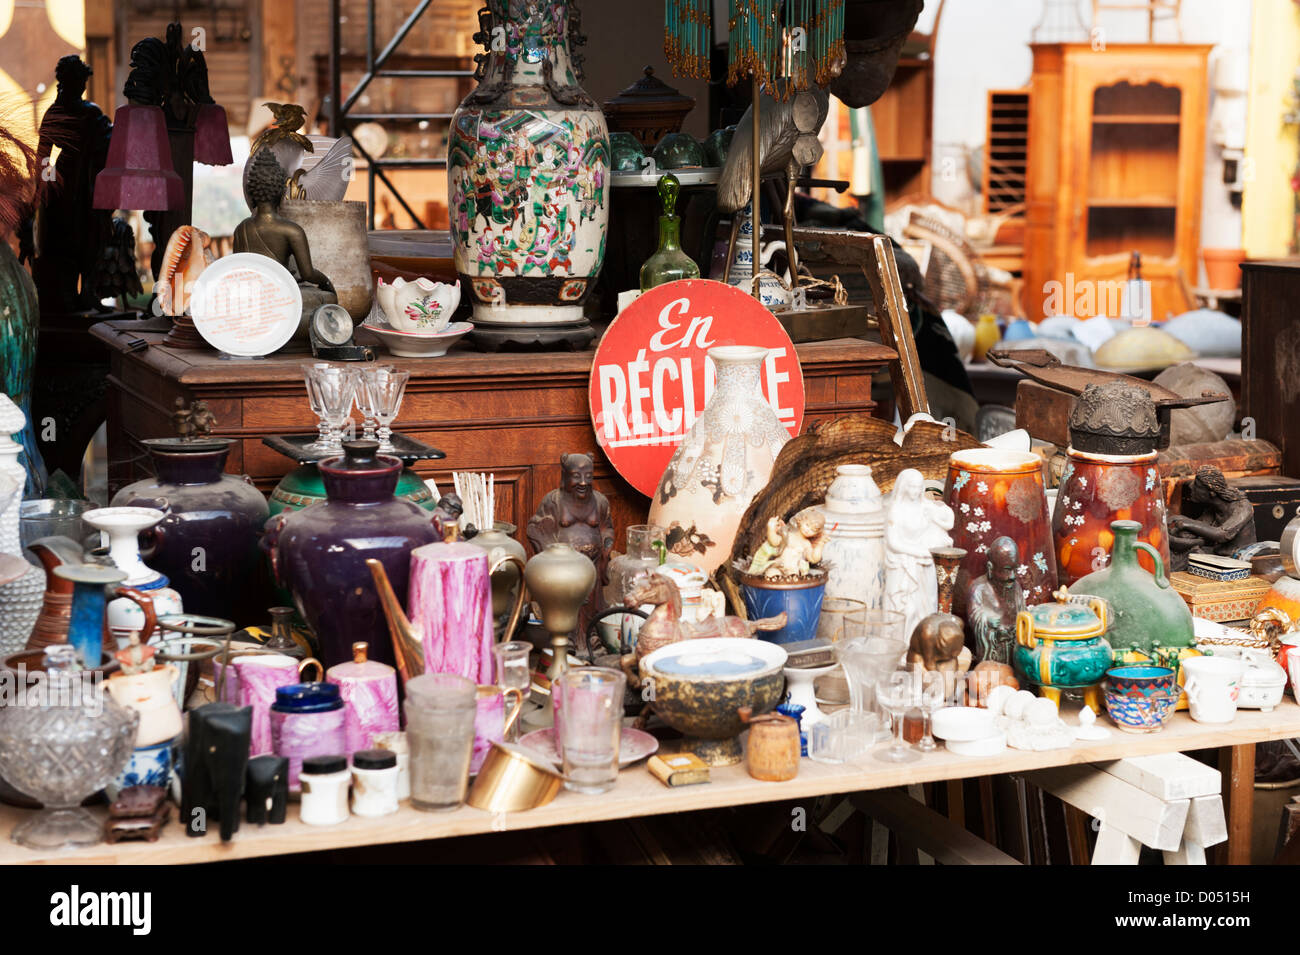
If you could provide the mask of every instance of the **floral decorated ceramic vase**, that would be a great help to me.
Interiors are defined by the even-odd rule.
[[[964,617],[970,584],[985,573],[989,548],[998,537],[1007,536],[1016,542],[1021,561],[1015,571],[1027,606],[1047,602],[1057,587],[1057,572],[1040,458],[1032,453],[983,447],[956,452],[950,458],[944,499],[954,512],[953,545],[967,551],[960,568],[954,599],[954,613]]]
[[[1110,525],[1113,520],[1135,520],[1140,526],[1138,539],[1152,545],[1158,551],[1166,567],[1169,563],[1165,510],[1156,452],[1137,455],[1111,455],[1082,452],[1070,447],[1052,518],[1052,530],[1060,583],[1071,586],[1082,577],[1106,566],[1114,540]],[[1149,572],[1154,572],[1154,565],[1146,553],[1139,553],[1138,562]]]
[[[593,288],[605,255],[610,177],[608,128],[599,105],[579,86],[580,74],[569,47],[586,42],[578,30],[576,6],[567,0],[490,0],[480,15],[482,30],[476,37],[490,52],[479,55],[478,86],[461,104],[452,120],[448,152],[448,193],[455,262],[462,286],[471,295],[476,325],[497,326],[582,324],[583,303]]]
[[[766,485],[775,459],[790,436],[762,394],[760,376],[768,349],[752,346],[715,346],[706,353],[716,367],[716,388],[703,411],[671,458],[653,497],[648,522],[664,528],[669,551],[711,574],[728,558],[742,518],[754,496]]]

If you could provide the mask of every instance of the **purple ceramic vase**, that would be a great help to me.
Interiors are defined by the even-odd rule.
[[[366,559],[381,561],[399,603],[406,605],[412,548],[437,540],[430,513],[413,503],[393,496],[403,464],[399,459],[377,455],[378,442],[371,440],[344,441],[344,456],[318,463],[328,499],[295,512],[283,512],[268,522],[264,545],[270,552],[278,582],[292,593],[294,604],[318,638],[321,660],[327,668],[353,659],[352,645],[359,640],[368,644],[370,659],[393,666],[396,662],[385,616]]]
[[[186,612],[229,619],[243,626],[260,621],[266,602],[258,541],[269,513],[266,499],[246,477],[222,473],[233,441],[222,439],[161,439],[145,441],[156,475],[129,485],[115,495],[111,505],[156,508],[168,515],[153,529],[140,537],[143,543],[152,537],[152,552],[148,557],[149,566],[166,576],[182,599]]]

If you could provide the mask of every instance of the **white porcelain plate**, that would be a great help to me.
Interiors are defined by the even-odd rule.
[[[222,353],[243,357],[261,357],[275,352],[291,339],[299,326],[302,314],[302,295],[297,283],[287,270],[269,257],[253,253],[235,253],[219,259],[206,268],[194,284],[190,309],[196,329],[207,343]]]
[[[624,768],[655,753],[659,747],[659,741],[649,733],[624,726],[621,732],[619,751],[619,760],[620,768]],[[553,728],[545,728],[525,734],[519,739],[519,744],[544,759],[557,766],[561,765],[561,759],[556,748]]]

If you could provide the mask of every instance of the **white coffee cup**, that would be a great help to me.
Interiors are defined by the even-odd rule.
[[[1211,656],[1201,656],[1182,659],[1182,668],[1186,678],[1185,689],[1190,705],[1190,714],[1193,720],[1203,723],[1227,723],[1232,721],[1236,716],[1239,683],[1244,673],[1246,664],[1242,660]]]

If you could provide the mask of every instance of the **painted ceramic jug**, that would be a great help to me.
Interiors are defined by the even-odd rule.
[[[1086,605],[1071,601],[1063,588],[1055,595],[1058,601],[1039,604],[1019,613],[1016,622],[1016,644],[1013,654],[1014,666],[1022,678],[1038,688],[1040,694],[1059,704],[1062,690],[1080,690],[1085,703],[1099,713],[1102,703],[1100,684],[1113,660],[1112,650],[1104,635],[1107,629],[1107,609],[1104,601],[1094,598]]]
[[[1141,527],[1136,521],[1116,520],[1111,525],[1113,540],[1109,565],[1082,578],[1075,585],[1076,592],[1099,597],[1107,601],[1111,609],[1109,640],[1118,650],[1132,647],[1150,654],[1156,647],[1167,648],[1190,646],[1193,642],[1193,622],[1188,606],[1172,587],[1166,574],[1163,559],[1154,547],[1137,539]],[[1154,577],[1137,563],[1137,551],[1144,551],[1156,565]]]
[[[870,465],[843,465],[836,468],[836,477],[830,486],[821,509],[826,519],[827,542],[823,550],[823,562],[829,569],[824,596],[848,598],[861,601],[871,609],[881,609],[885,583],[884,550],[884,513],[881,493],[873,480]]]
[[[1068,586],[1106,564],[1113,541],[1110,525],[1113,520],[1135,520],[1139,525],[1138,539],[1154,546],[1166,567],[1169,560],[1164,501],[1155,451],[1140,455],[1111,455],[1080,452],[1071,447],[1068,452],[1069,459],[1061,480],[1052,519],[1052,528],[1060,582]],[[1138,555],[1140,565],[1149,572],[1154,570],[1154,564],[1144,552]]]
[[[130,484],[113,496],[113,506],[155,508],[166,514],[152,532],[154,544],[148,563],[170,581],[188,612],[231,619],[242,626],[259,620],[265,603],[258,542],[269,513],[267,502],[247,477],[223,473],[233,440],[223,439],[161,439],[144,441],[157,476]]]
[[[380,561],[400,601],[406,601],[412,549],[437,540],[430,514],[415,504],[393,497],[403,465],[397,458],[377,455],[378,442],[371,440],[344,441],[344,455],[318,464],[328,499],[295,512],[283,512],[270,520],[264,544],[270,552],[277,580],[291,591],[293,603],[318,638],[322,663],[327,667],[351,660],[353,642],[367,642],[370,658],[394,666],[396,660],[380,600],[372,584],[367,559]]]
[[[575,6],[566,0],[489,0],[477,36],[489,49],[479,57],[478,84],[453,115],[448,146],[448,194],[455,262],[461,283],[472,297],[475,325],[502,326],[583,323],[583,304],[594,286],[604,258],[609,204],[610,158],[606,121],[598,104],[579,86],[580,75],[569,52],[571,42],[582,43]]]
[[[718,346],[708,349],[708,357],[716,366],[716,388],[701,414],[671,458],[652,500],[649,521],[664,528],[671,551],[710,574],[728,558],[741,520],[755,494],[767,484],[775,459],[790,436],[761,392],[760,375],[768,349],[750,346]]]
[[[1022,561],[1015,570],[1027,605],[1045,603],[1057,586],[1057,573],[1040,458],[1032,453],[984,447],[957,452],[950,457],[945,496],[956,517],[952,533],[953,545],[968,551],[959,571],[954,600],[954,613],[965,617],[968,592],[973,581],[985,573],[989,547],[998,537],[1009,536],[1016,544]]]
[[[83,515],[84,522],[107,535],[109,542],[109,558],[114,565],[127,574],[125,586],[151,599],[154,616],[177,615],[184,612],[183,600],[166,576],[145,564],[139,546],[140,535],[155,528],[166,516],[161,510],[143,507],[110,507],[90,510]],[[132,633],[137,633],[144,644],[157,632],[155,625],[148,621],[139,601],[127,596],[120,596],[109,603],[107,616],[108,633],[118,645],[109,650],[124,649]]]

